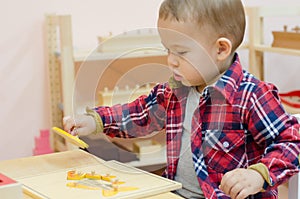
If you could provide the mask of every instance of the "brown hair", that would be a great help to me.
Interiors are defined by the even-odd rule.
[[[232,51],[235,51],[238,46],[242,43],[245,31],[245,26],[246,24],[244,7],[241,0],[164,0],[160,7],[159,14],[159,18],[164,20],[168,19],[175,20],[179,22],[184,22],[189,20],[194,21],[201,27],[205,26],[209,27],[211,31],[215,33],[217,38],[221,37],[225,37],[229,39],[232,43]]]

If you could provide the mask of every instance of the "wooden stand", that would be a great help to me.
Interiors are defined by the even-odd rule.
[[[300,27],[297,26],[291,30],[293,30],[293,32],[288,32],[287,30],[287,26],[284,26],[284,31],[274,31],[272,32],[274,40],[273,39],[272,47],[286,48],[293,49],[300,49]]]

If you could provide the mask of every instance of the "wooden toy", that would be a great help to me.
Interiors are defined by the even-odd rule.
[[[70,182],[66,184],[68,185],[66,186],[73,188],[85,189],[90,190],[99,190],[102,188],[100,187],[89,186],[81,183],[75,182]]]
[[[20,183],[8,177],[3,174],[0,173],[0,198],[3,199],[21,199],[23,198],[22,191],[22,187]]]
[[[70,170],[72,171],[68,171],[67,174],[67,180],[80,180],[85,178],[86,176],[86,174],[85,173],[77,172],[74,170]]]
[[[161,150],[165,150],[161,144],[154,140],[150,139],[147,139],[143,140],[138,140],[134,142],[133,141],[132,147],[133,145],[133,152],[135,152],[139,158],[141,160],[150,156],[156,156],[161,154]]]
[[[71,143],[79,147],[84,148],[88,148],[89,146],[88,144],[81,140],[78,136],[74,136],[67,132],[57,127],[53,127],[52,129],[53,131],[61,136],[66,139],[66,141]]]
[[[112,176],[109,174],[104,175],[106,176],[101,176],[101,179],[105,181],[111,182],[113,178],[116,178],[116,176]]]
[[[115,176],[108,174],[104,176],[97,174],[93,171],[89,173],[76,172],[75,170],[72,170],[67,172],[67,180],[77,180],[72,182],[69,182],[65,185],[68,187],[81,189],[92,190],[98,190],[102,189],[102,195],[106,197],[115,195],[120,192],[129,191],[133,191],[139,189],[136,187],[120,187],[119,185],[125,184],[125,182],[119,181]]]
[[[101,180],[102,176],[98,174],[95,173],[95,171],[90,172],[92,173],[87,173],[85,174],[85,178],[91,179],[94,180]]]
[[[286,48],[295,49],[300,49],[300,27],[298,26],[296,26],[289,31],[288,32],[288,27],[285,25],[283,29],[285,30],[281,31],[272,31],[273,36],[273,40],[272,47]]]
[[[102,195],[105,197],[109,197],[115,195],[117,195],[119,192],[134,191],[139,189],[136,187],[131,187],[127,186],[121,187],[117,185],[113,184],[106,184],[98,182],[93,181],[93,182],[85,180],[85,181],[74,182],[70,182],[66,184],[67,187],[74,188],[89,190],[102,190]]]
[[[35,137],[35,148],[33,150],[33,155],[38,155],[52,153],[53,151],[50,145],[50,133],[48,129],[43,129],[45,130],[40,130],[40,134],[39,137]]]
[[[110,197],[115,195],[119,193],[119,192],[123,192],[132,191],[138,190],[138,188],[136,187],[121,187],[113,186],[112,189],[103,189],[102,191],[102,195],[106,197]]]
[[[42,193],[43,198],[62,198],[82,199],[80,198],[91,199],[95,198],[104,199],[126,199],[145,198],[148,196],[169,192],[173,190],[181,188],[181,184],[154,174],[152,174],[116,161],[105,161],[93,165],[81,166],[73,170],[68,169],[56,171],[34,176],[30,176],[18,179],[22,183],[27,192],[33,192],[29,195],[38,195],[35,193]],[[98,176],[98,171],[100,171],[107,177],[111,179],[108,181],[104,178],[100,180],[86,178],[90,175]],[[77,180],[70,180],[66,179],[66,175],[72,175],[78,173],[84,174],[84,178]]]
[[[67,172],[67,180],[81,180],[87,178],[85,179],[96,180],[103,180],[108,182],[112,182],[114,178],[116,178],[117,177],[109,174],[107,174],[103,176],[95,173],[95,171],[93,171],[89,173],[76,172],[75,170],[72,170]],[[120,181],[119,183],[121,183]]]

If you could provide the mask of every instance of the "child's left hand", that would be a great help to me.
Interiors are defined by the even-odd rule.
[[[261,191],[264,183],[264,179],[259,172],[255,171],[256,170],[239,168],[228,172],[224,175],[221,181],[221,183],[219,187],[224,193],[228,195],[233,199],[243,199],[250,195],[256,194],[257,193]]]

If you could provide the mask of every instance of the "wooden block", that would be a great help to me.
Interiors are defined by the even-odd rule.
[[[272,32],[273,36],[274,40],[273,39],[272,47],[286,48],[293,49],[300,49],[300,33],[294,32],[275,31],[274,31]]]
[[[43,130],[40,130],[40,136],[34,138],[35,144],[35,148],[33,150],[33,155],[38,155],[52,153],[53,151],[50,145],[49,130],[47,129]]]
[[[0,195],[1,199],[19,199],[23,198],[22,191],[22,187],[20,183],[0,173]]]
[[[35,148],[38,149],[43,149],[41,150],[47,149],[47,151],[50,147],[50,142],[48,137],[36,137],[34,138],[35,140]]]
[[[40,137],[45,137],[49,138],[50,134],[50,133],[49,129],[44,129],[40,130]]]
[[[161,144],[155,141],[155,140],[148,139],[146,140],[140,140],[133,143],[133,152],[137,153],[137,155],[139,158],[141,160],[148,157],[159,156],[161,156],[161,150],[164,150],[161,145]]]

